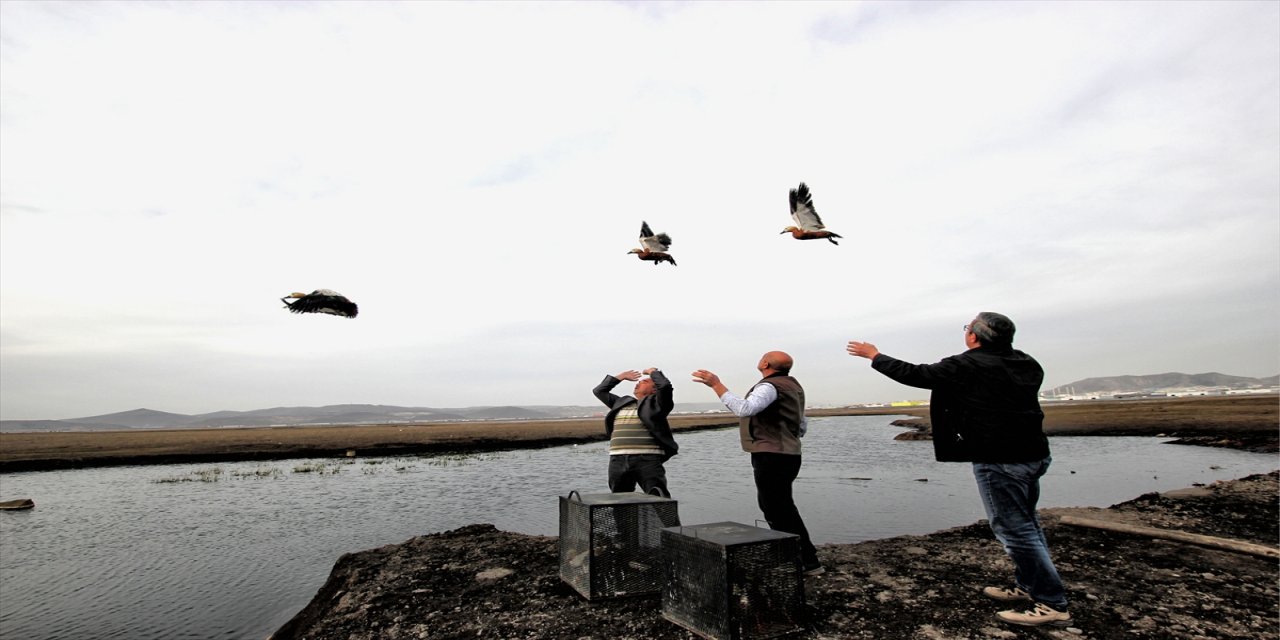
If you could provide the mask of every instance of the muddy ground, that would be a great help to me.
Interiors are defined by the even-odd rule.
[[[467,452],[582,443],[604,438],[602,418],[541,421],[502,421],[340,426],[198,429],[134,429],[123,431],[0,433],[0,473],[116,465],[229,462],[247,460],[276,460],[306,457],[344,456],[351,451],[362,457]],[[1260,396],[1232,396],[1045,403],[1045,431],[1051,435],[1156,435],[1200,437],[1229,437],[1274,445],[1280,420],[1280,400],[1273,394]],[[819,409],[806,412],[812,417],[838,415],[907,415],[927,417],[928,407]],[[673,430],[679,431],[737,424],[728,414],[688,414],[672,416]]]
[[[981,639],[1058,638],[1193,640],[1208,638],[1258,639],[1280,637],[1280,594],[1277,590],[1277,559],[1070,525],[1060,522],[1062,515],[1078,515],[1276,546],[1278,477],[1274,472],[1188,491],[1145,495],[1107,509],[1043,509],[1047,538],[1072,600],[1073,624],[1063,629],[1031,629],[1004,625],[992,616],[1002,607],[977,593],[983,585],[1006,585],[1013,568],[983,522],[924,536],[905,536],[853,544],[819,545],[819,555],[829,572],[805,579],[805,624],[791,637],[822,639]],[[272,640],[309,640],[510,638],[590,640],[691,639],[699,637],[662,618],[659,595],[589,602],[558,578],[557,538],[504,533],[489,525],[479,524],[341,557],[328,580],[308,606],[273,635]]]

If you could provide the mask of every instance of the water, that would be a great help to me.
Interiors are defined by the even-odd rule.
[[[557,497],[571,491],[606,492],[607,446],[599,444],[437,458],[354,459],[124,467],[0,475],[0,499],[34,498],[35,510],[0,513],[0,637],[7,639],[102,638],[263,638],[298,612],[319,589],[339,556],[473,523],[492,523],[502,530],[555,536],[558,525]],[[968,465],[933,462],[931,443],[892,441],[904,429],[888,425],[893,416],[813,418],[796,500],[816,543],[846,543],[903,534],[923,534],[983,518]],[[1276,455],[1167,445],[1154,438],[1052,438],[1054,464],[1043,483],[1042,506],[1108,506],[1143,494],[1277,469]],[[739,450],[736,429],[678,434],[682,452],[667,464],[669,481],[685,525],[727,520],[754,524],[758,517],[748,456]]]

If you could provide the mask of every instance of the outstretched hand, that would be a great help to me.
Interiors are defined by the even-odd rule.
[[[700,369],[692,372],[693,381],[698,382],[712,388],[720,384],[720,380],[717,375],[707,370]]]
[[[620,380],[629,381],[638,381],[641,375],[639,371],[633,370],[626,370],[614,376],[614,377]]]
[[[880,353],[874,344],[865,342],[853,341],[849,341],[847,347],[847,351],[850,355],[864,358],[873,359]]]

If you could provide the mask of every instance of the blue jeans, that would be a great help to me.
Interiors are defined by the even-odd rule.
[[[1061,579],[1050,557],[1047,544],[1036,510],[1040,492],[1039,480],[1048,470],[1052,458],[1047,457],[1040,461],[1025,463],[973,463],[973,471],[992,532],[1002,545],[1015,566],[1015,584],[1031,595],[1034,600],[1048,605],[1060,611],[1065,611],[1068,603]]]

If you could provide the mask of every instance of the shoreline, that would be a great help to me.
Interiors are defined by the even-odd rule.
[[[1073,618],[1069,629],[1011,627],[996,621],[992,614],[1007,607],[980,597],[981,586],[1007,584],[1013,568],[984,521],[920,536],[900,536],[851,544],[818,544],[818,553],[828,573],[804,579],[803,627],[788,637],[857,639],[914,638],[949,640],[958,638],[1203,640],[1275,637],[1280,629],[1280,585],[1277,581],[1275,496],[1280,488],[1279,471],[1204,486],[1146,495],[1106,508],[1067,507],[1040,510],[1051,552],[1068,588]],[[698,640],[698,636],[662,618],[660,595],[587,601],[559,578],[558,538],[503,532],[488,524],[473,524],[454,530],[411,538],[407,542],[341,555],[316,596],[267,640],[314,640],[456,638],[591,638]],[[1079,526],[1081,519],[1177,532],[1193,538],[1221,538],[1263,548],[1263,556],[1179,540]]]
[[[579,444],[604,440],[602,417],[553,420],[505,421],[200,429],[145,429],[114,431],[0,433],[0,473],[130,465],[280,460],[306,457],[389,456],[479,452]],[[1053,436],[1155,436],[1184,439],[1185,444],[1221,446],[1266,452],[1277,450],[1280,404],[1274,395],[1088,401],[1044,404],[1046,434]],[[928,429],[928,406],[818,409],[806,411],[809,417],[865,415],[910,416],[907,421],[894,422],[912,430]],[[738,420],[727,413],[709,414],[678,414],[670,417],[674,432],[733,427]]]

